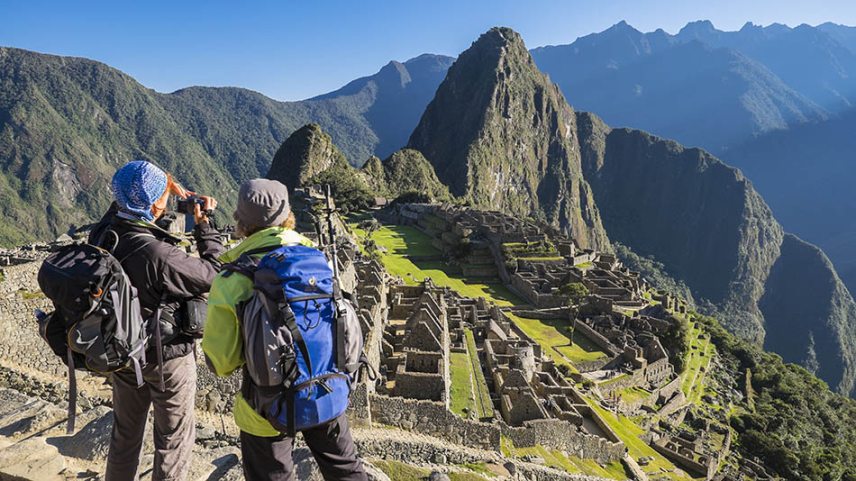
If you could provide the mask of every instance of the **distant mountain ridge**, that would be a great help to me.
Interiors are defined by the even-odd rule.
[[[762,28],[748,23],[738,32],[719,31],[709,21],[691,22],[674,36],[660,30],[644,34],[623,21],[602,32],[581,37],[571,44],[541,47],[531,50],[536,63],[558,83],[572,104],[603,116],[609,123],[638,128],[718,153],[755,135],[801,123],[819,121],[847,106],[856,95],[856,88],[848,79],[856,74],[856,53],[841,45],[829,34],[817,27],[802,26],[792,29],[779,24]]]
[[[426,54],[403,63],[393,62],[374,75],[353,82],[336,92],[300,102],[279,102],[247,89],[190,87],[165,95],[144,87],[129,76],[106,65],[86,59],[48,55],[14,48],[0,48],[0,205],[0,246],[54,237],[73,224],[89,223],[106,208],[110,193],[101,188],[118,165],[138,157],[160,163],[193,189],[221,196],[224,210],[229,210],[238,182],[265,174],[281,142],[302,125],[317,121],[332,137],[351,163],[360,164],[377,152],[402,148],[409,134],[408,121],[414,126],[445,72],[451,58]]]

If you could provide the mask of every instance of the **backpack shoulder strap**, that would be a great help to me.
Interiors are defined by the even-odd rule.
[[[222,265],[223,277],[228,277],[235,273],[243,275],[252,281],[260,259],[255,257],[258,254],[269,253],[283,246],[281,245],[272,245],[249,250],[243,253],[235,261]]]
[[[142,242],[138,242],[135,247],[126,254],[117,260],[121,263],[120,264],[130,257],[154,242],[158,239],[152,234],[136,233],[138,234],[131,234],[125,237],[132,240],[142,239],[146,239]]]

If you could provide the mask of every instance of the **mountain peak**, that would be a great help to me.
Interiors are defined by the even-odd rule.
[[[409,147],[419,150],[434,167],[439,179],[449,186],[452,193],[466,199],[476,206],[504,211],[514,215],[539,218],[574,235],[580,246],[607,247],[608,243],[580,166],[579,147],[576,143],[573,111],[555,85],[536,67],[519,34],[509,28],[493,28],[481,36],[453,64],[410,138]]]
[[[266,177],[282,182],[291,190],[301,186],[313,177],[336,164],[347,164],[345,157],[334,144],[330,136],[316,123],[311,123],[305,125],[290,135],[277,150]]]
[[[604,31],[603,33],[612,32],[632,33],[641,34],[641,32],[629,24],[625,20],[621,20],[621,21],[613,25]]]
[[[711,35],[717,32],[716,28],[710,20],[698,20],[687,23],[677,34],[678,37],[692,37],[699,38]]]

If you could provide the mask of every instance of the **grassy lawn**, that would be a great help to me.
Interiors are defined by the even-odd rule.
[[[565,320],[546,320],[522,318],[511,313],[507,313],[519,328],[536,341],[555,362],[569,366],[572,370],[576,371],[575,363],[599,360],[606,357],[605,353],[601,351],[582,334],[574,334],[574,341],[572,345],[567,328],[569,322]]]
[[[571,455],[565,455],[561,451],[544,448],[543,446],[525,447],[518,448],[514,446],[510,439],[503,437],[501,441],[502,454],[508,457],[514,457],[521,458],[528,455],[542,458],[548,466],[571,473],[602,477],[609,479],[624,480],[628,478],[623,466],[619,460],[615,462],[602,466],[592,459],[584,459]]]
[[[642,400],[648,398],[652,393],[642,388],[636,387],[629,387],[616,391],[616,393],[623,401],[627,403],[631,403]]]
[[[431,472],[429,469],[408,465],[399,461],[389,460],[371,460],[371,463],[386,474],[392,481],[422,481],[427,480]],[[488,479],[478,474],[467,472],[452,472],[448,474],[451,481],[485,481]]]
[[[465,331],[468,354],[468,359],[475,384],[475,388],[477,415],[481,418],[494,417],[494,412],[487,383],[482,371],[474,336],[471,330],[467,329]]]
[[[419,258],[436,257],[442,255],[431,243],[431,238],[413,227],[394,225],[384,225],[372,234],[372,240],[386,251],[381,253],[381,262],[390,274],[401,277],[408,285],[415,285],[429,277],[436,285],[451,288],[463,296],[475,298],[483,297],[501,307],[524,304],[526,303],[509,291],[499,280],[478,278],[474,279],[465,278],[459,270],[440,261],[432,260],[419,260]],[[352,223],[350,227],[361,241],[365,241],[365,232]]]
[[[450,355],[450,375],[451,379],[450,398],[450,407],[453,412],[463,417],[466,417],[466,411],[472,411],[475,407],[475,401],[473,393],[472,384],[471,365],[469,357],[466,353],[458,353],[452,352]]]
[[[690,347],[688,354],[687,367],[682,375],[681,388],[690,403],[696,404],[700,402],[705,390],[704,378],[706,373],[701,370],[707,367],[714,349],[707,337],[703,335],[703,331],[694,323],[690,323]]]
[[[630,419],[624,416],[614,414],[589,399],[589,404],[613,430],[624,443],[628,450],[631,457],[638,461],[639,458],[649,456],[654,460],[642,468],[647,474],[652,475],[660,473],[662,469],[667,470],[666,476],[672,480],[692,480],[687,474],[672,472],[675,468],[673,464],[649,446],[639,437],[645,432]]]

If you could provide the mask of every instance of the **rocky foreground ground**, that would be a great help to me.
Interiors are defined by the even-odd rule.
[[[110,393],[106,386],[94,387],[92,378],[87,378],[89,395],[81,399],[75,432],[71,435],[65,435],[66,423],[65,385],[59,381],[22,374],[13,368],[2,366],[0,370],[0,385],[9,387],[0,387],[0,480],[64,481],[71,480],[101,480],[108,449],[112,418],[112,412],[104,395]],[[386,427],[354,428],[354,434],[361,454],[365,459],[371,480],[384,481],[392,479],[372,463],[399,462],[431,471],[431,480],[456,479],[483,479],[478,477],[457,478],[462,475],[476,476],[463,467],[478,465],[491,472],[496,480],[558,480],[593,481],[599,478],[568,474],[533,463],[507,459],[495,452],[478,450],[450,444],[439,439]],[[194,481],[235,480],[243,479],[236,436],[238,431],[228,416],[216,416],[206,412],[198,412],[197,439],[188,480]],[[322,480],[308,450],[298,442],[295,458],[299,480]],[[141,462],[141,479],[151,479],[153,444],[148,433]]]

